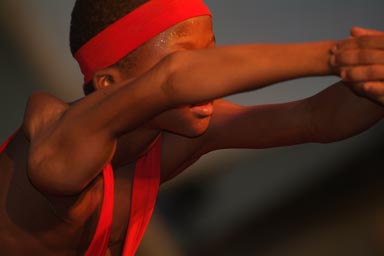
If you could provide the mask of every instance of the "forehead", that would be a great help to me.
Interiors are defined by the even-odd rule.
[[[186,48],[205,48],[210,43],[214,40],[214,35],[212,27],[212,22],[211,17],[207,16],[202,16],[198,17],[195,17],[182,22],[172,27],[165,32],[162,37],[163,42],[166,42],[168,47],[176,47],[182,45],[189,45],[191,46]]]
[[[171,28],[172,34],[176,34],[180,36],[189,36],[197,34],[213,34],[212,27],[212,21],[211,17],[207,16],[199,16],[201,17],[197,17],[191,18],[180,23]]]
[[[177,24],[170,29],[170,32],[182,36],[190,35],[190,34],[198,32],[212,32],[212,20],[210,16],[201,16],[197,17],[194,17]]]
[[[212,22],[210,16],[201,16],[199,17],[191,18],[175,25],[153,38],[148,42],[131,53],[129,58],[134,65],[136,73],[144,72],[150,67],[154,65],[164,57],[176,51],[183,50],[189,50],[205,48],[214,46],[215,38],[212,29]]]

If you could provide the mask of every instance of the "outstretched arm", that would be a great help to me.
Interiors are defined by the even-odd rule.
[[[289,145],[307,142],[317,142],[326,143],[341,140],[357,134],[369,128],[384,117],[384,108],[372,102],[382,103],[384,89],[382,80],[384,79],[382,71],[383,63],[383,45],[381,37],[372,37],[372,33],[378,34],[378,32],[354,29],[353,35],[364,32],[364,37],[368,32],[371,37],[359,38],[353,38],[340,43],[339,47],[332,57],[332,63],[335,69],[340,71],[344,80],[309,98],[295,102],[273,105],[246,107],[238,106],[229,103],[219,104],[223,110],[218,111],[210,130],[206,136],[206,142],[199,155],[215,149],[236,147],[259,148]],[[349,88],[353,89],[358,95],[352,92]]]
[[[210,126],[206,134],[202,138],[201,147],[196,152],[195,158],[214,150],[226,148],[264,148],[284,146],[313,142],[324,143],[339,141],[360,133],[384,118],[384,108],[364,98],[357,96],[340,81],[321,92],[311,97],[305,99],[287,103],[251,106],[241,106],[222,100],[215,102],[215,112]]]
[[[172,70],[169,79],[171,89],[170,93],[170,97],[175,99],[177,104],[182,104],[221,97],[236,93],[253,90],[275,83],[296,78],[310,76],[316,76],[336,74],[330,67],[329,62],[329,53],[330,49],[336,42],[327,42],[300,44],[272,45],[251,45],[220,47],[213,49],[206,49],[194,51],[188,51],[176,53],[173,57],[175,66]]]
[[[175,106],[200,102],[240,92],[256,89],[276,82],[306,76],[331,74],[328,64],[328,54],[333,42],[319,42],[321,43],[281,45],[253,45],[220,47],[222,48],[181,52],[170,55],[145,74],[137,79],[100,90],[70,106],[53,103],[50,97],[37,96],[31,99],[26,115],[25,130],[31,141],[29,167],[29,175],[35,186],[50,193],[63,194],[76,194],[86,187],[99,173],[104,165],[111,160],[114,153],[118,137],[122,134],[134,129],[164,110]],[[51,107],[60,105],[57,111],[50,111]],[[48,113],[43,116],[37,113]]]

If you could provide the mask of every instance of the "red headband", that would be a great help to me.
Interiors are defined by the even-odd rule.
[[[207,15],[212,16],[209,10],[202,0],[151,0],[120,19],[105,29],[90,40],[77,51],[74,56],[79,64],[84,77],[85,84],[91,80],[95,71],[113,65],[132,51],[167,29],[183,21],[194,17]]]

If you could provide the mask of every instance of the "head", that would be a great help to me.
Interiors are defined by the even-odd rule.
[[[84,92],[86,95],[98,90],[101,90],[107,86],[114,86],[126,80],[131,80],[142,75],[163,58],[173,52],[187,50],[214,47],[215,43],[212,30],[211,17],[207,15],[203,15],[183,20],[160,32],[147,41],[131,51],[114,63],[106,67],[99,68],[93,72],[92,78],[84,83]],[[72,14],[70,37],[70,45],[73,56],[83,46],[102,31],[143,5],[150,1],[147,0],[77,0],[74,8]],[[196,136],[205,131],[209,123],[210,115],[202,113],[203,106],[184,106],[164,112],[149,122],[148,125],[152,128],[162,129],[188,136]],[[205,108],[211,108],[210,104],[206,104]]]

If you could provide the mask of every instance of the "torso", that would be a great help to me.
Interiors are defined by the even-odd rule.
[[[19,133],[0,156],[0,238],[0,255],[82,255],[86,250],[94,233],[100,212],[100,207],[103,197],[103,180],[100,174],[80,196],[71,198],[48,198],[34,188],[28,179],[26,169],[27,163],[28,142],[22,133]],[[116,169],[114,173],[115,179],[115,206],[113,216],[112,232],[110,242],[110,254],[119,255],[123,244],[128,223],[130,201],[131,185],[133,175],[134,163],[123,168]],[[64,216],[59,212],[61,206],[72,200],[77,201],[76,206],[70,216]]]
[[[103,197],[103,179],[101,174],[92,181],[78,196],[47,196],[34,187],[28,178],[27,171],[28,152],[30,142],[21,130],[17,135],[0,155],[0,255],[53,255],[57,256],[64,255],[83,255],[87,249],[92,239],[98,223]],[[125,238],[129,217],[132,181],[135,167],[135,161],[131,161],[118,169],[114,165],[114,204],[112,230],[107,255],[120,255]],[[193,156],[198,140],[181,137],[172,134],[164,133],[162,137],[161,170],[162,181],[164,181],[175,172],[185,168],[196,160]],[[135,155],[127,156],[127,159],[135,159]],[[138,145],[137,140],[132,145]],[[68,212],[68,205],[72,206]],[[53,101],[50,98],[47,104]],[[131,136],[135,139],[139,136]]]

